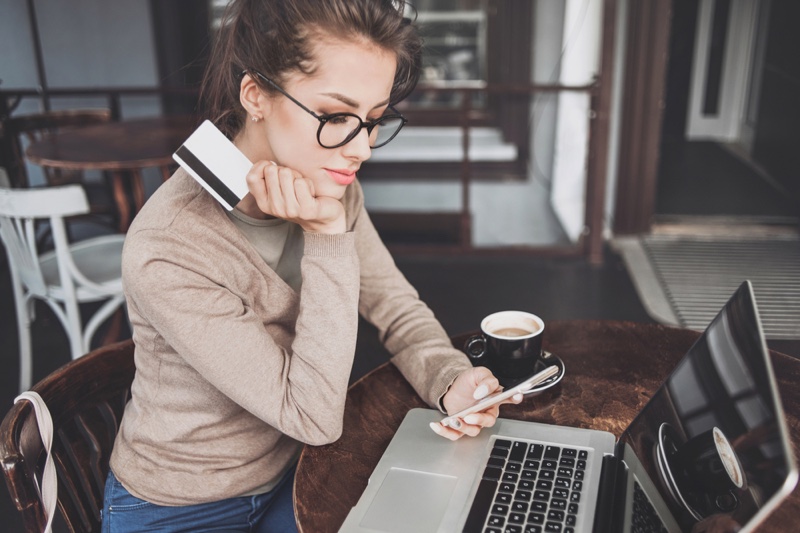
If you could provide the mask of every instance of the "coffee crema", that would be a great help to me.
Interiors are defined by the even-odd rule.
[[[530,335],[534,333],[539,330],[532,331],[527,329],[512,327],[503,327],[490,332],[494,335],[508,337],[519,337],[526,336]]]

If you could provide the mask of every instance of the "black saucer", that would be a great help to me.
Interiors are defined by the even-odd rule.
[[[542,358],[536,365],[534,374],[540,372],[550,366],[555,365],[558,367],[558,373],[552,377],[533,387],[524,393],[525,395],[540,392],[555,385],[564,377],[565,371],[565,366],[562,360],[551,352],[543,351]]]

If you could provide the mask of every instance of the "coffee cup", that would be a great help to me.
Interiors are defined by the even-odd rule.
[[[474,366],[484,366],[490,369],[504,388],[513,386],[534,373],[537,369],[537,364],[542,360],[542,336],[544,329],[544,321],[537,316],[523,311],[510,310],[497,312],[486,316],[481,323],[481,334],[470,337],[465,343],[464,350]]]
[[[691,485],[707,493],[720,493],[735,490],[745,489],[747,485],[743,468],[734,449],[722,431],[717,426],[709,430],[697,435],[678,448],[674,456],[674,464],[688,479]]]

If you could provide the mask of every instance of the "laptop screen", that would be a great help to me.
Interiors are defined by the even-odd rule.
[[[746,524],[759,512],[767,512],[772,497],[787,490],[786,484],[794,484],[796,477],[784,421],[750,283],[745,281],[622,436],[621,441],[631,447],[660,493],[682,530],[730,531]]]

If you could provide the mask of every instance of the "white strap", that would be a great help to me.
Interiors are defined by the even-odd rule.
[[[43,533],[51,533],[57,500],[57,479],[55,467],[51,452],[53,436],[53,427],[51,415],[44,401],[38,393],[31,391],[26,391],[19,395],[14,401],[14,404],[21,400],[28,400],[33,405],[41,438],[47,454],[41,485],[39,489],[47,517],[47,523]]]

